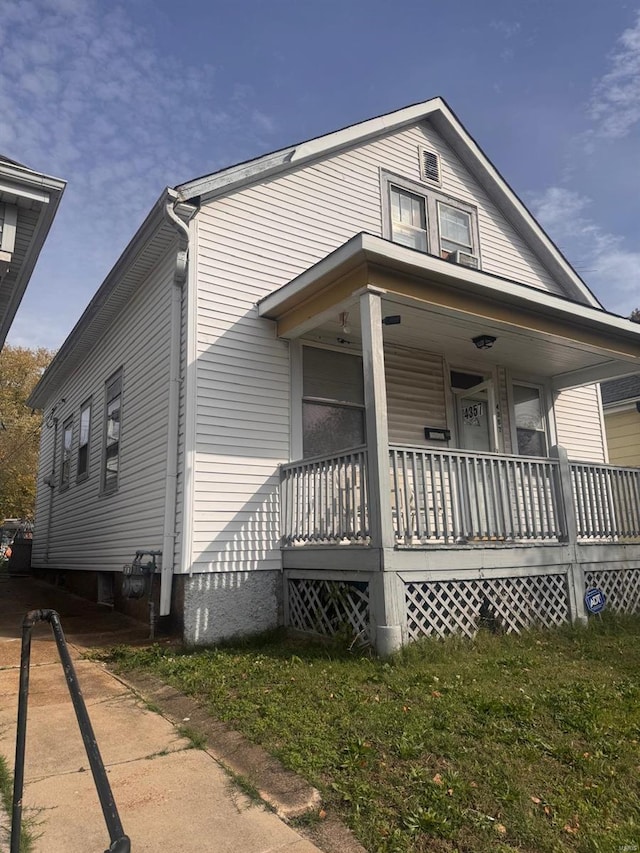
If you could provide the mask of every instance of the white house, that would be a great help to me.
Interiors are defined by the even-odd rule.
[[[0,154],[0,350],[4,343],[55,215],[66,184],[62,180],[35,171]]]
[[[422,634],[473,633],[481,620],[508,630],[585,618],[584,588],[599,584],[612,606],[634,609],[640,594],[640,474],[608,466],[598,381],[639,372],[640,326],[606,312],[442,100],[435,98],[165,190],[105,280],[34,392],[30,403],[44,410],[33,566],[44,572],[64,572],[66,584],[121,606],[122,569],[139,549],[162,552],[157,580],[160,612],[181,624],[187,642],[204,643],[281,624],[318,633],[349,632],[371,640],[383,654]]]

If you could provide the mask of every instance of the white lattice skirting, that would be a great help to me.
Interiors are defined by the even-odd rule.
[[[640,569],[604,570],[593,570],[585,572],[585,588],[600,588],[606,596],[606,605],[608,609],[631,614],[640,612]]]
[[[456,633],[473,637],[481,625],[498,632],[517,633],[534,626],[550,627],[567,622],[570,616],[566,579],[563,573],[522,577],[406,583],[405,588],[409,639],[414,640],[424,636],[444,636]]]
[[[289,626],[302,631],[331,636],[347,631],[354,637],[360,638],[365,641],[369,641],[369,591],[367,583],[359,582],[310,579],[289,579],[288,587],[289,615]]]

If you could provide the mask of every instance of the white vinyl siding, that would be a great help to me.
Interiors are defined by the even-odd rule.
[[[599,462],[606,462],[605,438],[603,434],[598,386],[591,385],[561,392],[557,397],[554,406],[558,444],[566,448],[570,459]]]
[[[175,251],[170,251],[158,264],[102,338],[98,341],[82,368],[61,386],[45,411],[45,418],[54,403],[58,403],[58,445],[61,440],[62,423],[72,413],[76,413],[88,398],[92,396],[96,439],[89,445],[89,476],[79,481],[73,480],[63,493],[54,492],[50,518],[49,489],[41,480],[51,469],[55,427],[43,427],[33,553],[34,566],[103,571],[118,570],[132,560],[137,549],[162,549],[163,539],[169,382],[169,357],[170,301],[175,265]],[[105,404],[105,381],[121,367],[123,371],[123,408],[125,420],[120,446],[118,491],[108,495],[100,494],[103,445],[101,425]],[[77,440],[72,447],[71,470],[77,466]],[[58,448],[57,467],[60,471],[60,452]]]
[[[194,467],[192,571],[234,572],[280,568],[278,497],[279,481],[278,465],[289,459],[289,347],[275,338],[273,323],[256,317],[255,302],[266,293],[261,273],[262,259],[245,260],[251,237],[237,229],[235,220],[217,216],[215,207],[204,209],[198,223],[198,291],[196,451]]]

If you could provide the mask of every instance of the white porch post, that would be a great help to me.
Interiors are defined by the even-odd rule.
[[[569,547],[571,556],[567,576],[570,614],[572,622],[579,622],[586,625],[587,617],[584,599],[584,583],[582,569],[578,560],[577,525],[570,468],[566,448],[556,445],[551,448],[551,457],[557,459],[559,464],[558,495],[559,502],[563,508],[566,542]]]
[[[402,644],[402,626],[405,620],[397,575],[386,576],[384,570],[384,551],[395,546],[392,518],[387,408],[382,321],[381,294],[374,291],[367,291],[360,296],[366,431],[368,453],[369,515],[371,535],[371,547],[380,550],[380,571],[373,576],[370,586],[371,617],[375,633],[374,640],[378,653],[384,656],[396,651]]]

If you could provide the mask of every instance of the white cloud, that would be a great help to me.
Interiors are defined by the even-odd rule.
[[[46,340],[34,339],[31,344],[58,345],[165,185],[178,183],[270,149],[276,122],[260,108],[252,88],[240,83],[228,93],[220,88],[215,63],[190,65],[154,49],[151,32],[136,23],[125,8],[96,0],[2,0],[0,23],[1,64],[0,69],[0,152],[36,169],[65,178],[69,182],[55,228],[42,256],[55,268],[55,280],[42,281],[37,268],[9,339],[39,328],[38,312],[49,311],[49,334]]]
[[[495,30],[508,40],[520,32],[521,28],[521,23],[517,21],[497,20],[492,20],[490,23],[490,27]]]
[[[590,173],[602,176],[602,162],[606,162],[610,177],[615,169],[636,170],[637,162],[627,163],[624,155],[630,144],[618,141],[636,132],[640,117],[640,11],[633,25],[622,33],[609,60],[609,70],[594,84],[586,112],[589,126],[569,141],[570,163],[563,176],[564,186],[552,186],[532,197],[531,206],[538,219],[607,309],[625,316],[640,305],[640,253],[637,240],[631,248],[628,240],[600,223],[607,212],[583,191],[577,192],[569,187],[580,181],[582,189]],[[624,197],[620,194],[616,208],[618,212],[624,204]],[[628,192],[633,192],[633,183],[627,179]],[[597,189],[592,198],[600,198]]]
[[[585,280],[599,296],[608,310],[627,316],[635,308],[640,306],[640,252],[627,249],[622,238],[608,232],[597,224],[589,215],[590,199],[568,189],[560,187],[551,187],[532,197],[531,204],[534,214]]]
[[[640,120],[640,11],[635,24],[623,32],[619,39],[617,48],[611,58],[611,69],[595,85],[588,115],[597,123],[596,133],[607,138],[618,138],[626,135]]]

